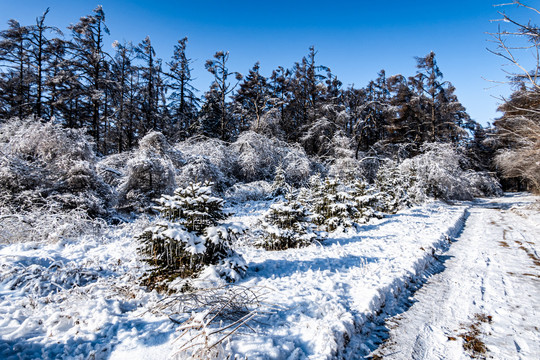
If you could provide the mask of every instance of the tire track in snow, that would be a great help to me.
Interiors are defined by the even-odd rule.
[[[463,349],[465,334],[474,326],[478,329],[477,340],[484,341],[488,350],[486,354],[472,354],[481,358],[512,359],[529,359],[540,354],[539,316],[540,302],[540,271],[536,254],[540,239],[540,229],[538,212],[528,212],[532,219],[523,219],[523,214],[517,214],[503,206],[498,209],[488,208],[491,201],[477,203],[471,210],[471,215],[461,236],[448,253],[452,258],[445,263],[446,270],[433,276],[426,285],[414,294],[414,304],[405,312],[387,320],[387,327],[392,326],[389,339],[378,349],[371,354],[374,359],[469,359],[471,354]],[[490,322],[480,323],[475,320],[482,316],[488,317]]]
[[[413,305],[415,301],[410,297],[420,291],[429,278],[445,270],[444,263],[450,258],[443,254],[449,249],[454,239],[460,237],[469,216],[469,207],[464,207],[462,215],[457,220],[447,231],[442,234],[438,242],[434,243],[432,251],[416,261],[415,267],[416,273],[404,278],[398,279],[387,289],[381,290],[379,294],[382,298],[386,294],[393,294],[395,298],[386,298],[381,301],[381,306],[376,317],[368,318],[365,323],[355,324],[358,332],[350,341],[342,353],[338,354],[337,358],[344,359],[364,359],[388,338],[389,329],[392,325],[386,327],[388,320],[397,324],[400,315]],[[415,350],[418,354],[427,356],[437,350],[418,346]],[[429,332],[424,332],[422,336],[418,338],[417,343],[428,342],[424,337],[429,335]]]

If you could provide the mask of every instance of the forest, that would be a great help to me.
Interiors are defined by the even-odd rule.
[[[540,136],[538,60],[531,71],[517,59],[520,52],[540,48],[540,28],[530,23],[522,23],[499,13],[508,26],[491,34],[493,56],[508,60],[516,70],[507,74],[512,94],[500,104],[501,117],[484,127],[469,116],[450,81],[444,78],[434,52],[403,61],[415,62],[416,73],[390,75],[381,69],[365,87],[344,86],[327,65],[320,64],[313,45],[297,63],[276,67],[267,78],[261,73],[259,61],[250,69],[229,69],[229,51],[219,50],[203,66],[214,78],[208,89],[195,89],[187,37],[178,40],[170,60],[158,57],[149,36],[137,43],[114,41],[112,53],[107,51],[110,35],[103,7],[99,6],[63,30],[47,24],[48,8],[30,25],[11,20],[0,34],[0,251],[17,253],[19,244],[36,243],[37,249],[64,245],[66,250],[51,249],[50,263],[43,254],[35,264],[30,254],[2,262],[0,285],[45,299],[36,306],[51,307],[62,302],[51,297],[83,290],[95,295],[93,284],[105,284],[109,298],[120,299],[123,313],[137,311],[145,301],[174,324],[194,325],[193,311],[216,320],[224,316],[232,327],[242,327],[257,314],[250,309],[259,301],[256,290],[228,286],[260,271],[256,259],[270,260],[270,253],[292,249],[341,246],[338,240],[360,239],[399,211],[408,211],[407,236],[414,234],[415,205],[421,217],[430,218],[422,252],[441,245],[440,239],[453,237],[466,215],[452,206],[478,198],[500,196],[506,191],[540,192]],[[202,345],[202,359],[232,334],[228,326],[216,329],[218,343]],[[197,279],[217,281],[221,286],[210,290],[222,303],[212,304],[208,293],[201,295]],[[65,244],[102,251],[92,261]],[[46,345],[42,350],[53,357],[65,350]],[[181,302],[189,307],[172,316],[172,306]],[[110,304],[97,306],[113,318]],[[406,242],[415,257],[419,247]],[[192,353],[187,343],[178,351]],[[102,250],[113,243],[111,256]],[[327,351],[335,355],[343,343]],[[88,346],[98,348],[96,340],[89,339]],[[88,355],[86,347],[76,347],[81,354]],[[263,275],[280,269],[261,269]],[[134,256],[130,261],[119,248]],[[217,326],[209,321],[202,328]]]
[[[189,57],[187,37],[179,40],[169,61],[157,57],[149,37],[136,44],[113,42],[114,53],[108,54],[105,49],[109,33],[103,8],[99,5],[93,12],[68,27],[66,32],[46,24],[48,9],[30,25],[22,25],[15,20],[10,20],[7,29],[0,33],[0,65],[2,69],[0,80],[0,118],[6,123],[15,118],[55,123],[67,129],[80,129],[91,138],[96,156],[101,157],[133,150],[144,136],[152,131],[158,131],[172,144],[190,139],[214,139],[231,144],[248,131],[302,148],[308,156],[321,164],[329,165],[339,159],[341,150],[353,151],[355,160],[367,157],[393,158],[399,161],[421,154],[423,144],[436,142],[450,144],[461,151],[470,160],[469,169],[502,173],[502,168],[492,163],[496,152],[517,146],[516,139],[508,140],[512,120],[523,115],[515,109],[530,109],[530,98],[536,89],[525,75],[512,79],[516,92],[500,109],[505,114],[488,129],[471,119],[455,94],[455,89],[450,81],[444,80],[433,52],[416,58],[416,73],[410,76],[388,74],[383,70],[363,88],[345,87],[327,66],[317,63],[315,47],[311,47],[303,58],[288,68],[278,66],[267,79],[259,71],[259,63],[254,64],[245,76],[228,68],[229,52],[219,50],[203,66],[215,78],[208,89],[198,98],[191,74],[193,61]],[[538,188],[537,180],[532,176],[504,173],[518,182],[512,186]]]

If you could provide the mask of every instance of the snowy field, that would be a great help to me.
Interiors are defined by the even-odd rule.
[[[455,205],[433,202],[375,220],[354,230],[331,233],[327,239],[306,248],[272,252],[251,246],[247,237],[236,245],[250,266],[247,273],[234,287],[247,289],[258,298],[248,323],[218,345],[214,350],[248,359],[302,359],[361,358],[376,349],[389,332],[384,325],[385,318],[404,312],[410,304],[409,297],[439,267],[442,253],[457,248],[455,257],[470,253],[472,258],[452,273],[453,281],[459,281],[466,273],[477,271],[482,283],[481,303],[475,296],[474,309],[463,309],[462,314],[482,312],[492,316],[493,322],[484,331],[499,334],[484,341],[497,359],[509,354],[503,338],[518,332],[523,320],[532,326],[526,334],[514,341],[525,355],[538,351],[538,320],[538,258],[539,212],[525,209],[537,198],[520,195]],[[144,290],[137,282],[146,266],[137,259],[137,244],[133,239],[149,222],[142,218],[134,222],[110,228],[96,235],[81,237],[76,242],[61,240],[48,244],[27,242],[0,246],[0,358],[5,359],[161,359],[187,356],[177,351],[185,347],[191,333],[178,339],[182,332],[182,322],[197,314],[196,306],[183,313],[172,310],[183,307],[175,299]],[[233,208],[236,214],[230,221],[242,222],[253,230],[270,203],[249,202]],[[463,301],[452,305],[441,317],[444,324],[450,316],[456,324],[467,319],[456,315],[458,308],[475,295],[476,283],[472,281],[461,288]],[[197,287],[222,286],[210,273],[206,273],[207,279],[193,285]],[[211,323],[206,330],[210,343],[224,334],[210,335],[211,329],[223,325],[227,319]],[[499,291],[508,291],[509,308],[497,306]],[[447,334],[435,329],[433,339],[448,343]],[[498,250],[491,255],[478,255],[479,250],[492,248]],[[521,261],[529,261],[527,271],[519,269]],[[501,290],[499,282],[516,284]],[[490,210],[501,205],[513,211]],[[508,321],[506,314],[513,310],[516,316]],[[489,259],[477,265],[476,256]],[[440,295],[438,306],[447,298]],[[414,329],[424,323],[411,323]],[[508,358],[518,358],[513,351]],[[459,339],[451,345],[459,347]]]

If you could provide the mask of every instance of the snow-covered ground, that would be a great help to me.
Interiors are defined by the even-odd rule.
[[[499,199],[476,201],[470,209],[470,214],[463,232],[445,255],[443,271],[430,278],[426,285],[415,294],[413,307],[386,322],[391,329],[388,341],[374,353],[386,359],[469,359],[471,355],[478,358],[509,359],[540,359],[540,209],[537,201],[536,208],[515,207],[516,203],[527,203],[535,199],[519,196],[510,196]]]
[[[244,240],[238,248],[248,262],[249,268],[245,278],[235,285],[249,289],[258,295],[261,305],[257,314],[248,324],[223,342],[224,351],[253,359],[298,359],[361,358],[376,349],[388,331],[384,325],[384,317],[405,311],[410,293],[422,284],[440,263],[438,259],[447,250],[453,238],[460,237],[450,248],[463,247],[462,253],[474,257],[453,273],[453,281],[461,281],[471,286],[484,279],[478,290],[484,297],[474,298],[475,304],[466,303],[474,295],[464,287],[463,302],[453,306],[456,322],[469,320],[467,313],[484,313],[492,317],[492,324],[482,325],[486,333],[493,332],[498,336],[486,336],[485,343],[490,352],[504,356],[510,351],[503,341],[514,335],[514,356],[518,347],[524,355],[538,353],[538,339],[527,326],[537,326],[534,309],[538,307],[538,269],[532,258],[538,258],[535,246],[539,234],[538,213],[521,208],[505,211],[488,209],[499,205],[530,204],[534,197],[514,196],[453,206],[434,202],[371,222],[354,231],[333,233],[321,243],[305,248],[271,252],[252,247]],[[62,358],[163,359],[175,354],[186,339],[176,340],[182,326],[162,312],[154,311],[168,299],[154,292],[149,293],[137,284],[145,266],[137,260],[137,245],[133,238],[146,224],[144,219],[110,229],[97,236],[86,236],[74,241],[62,241],[52,244],[27,243],[0,246],[0,359],[49,359]],[[251,202],[236,207],[234,219],[253,228],[269,203]],[[517,309],[497,305],[497,294],[507,293],[505,305],[521,306]],[[459,329],[454,342],[441,348],[454,350],[460,347]],[[422,342],[429,345],[430,339],[441,340],[442,333],[435,331]],[[472,267],[476,258],[484,259],[483,268]],[[438,306],[453,299],[450,294],[442,297]],[[497,252],[483,256],[484,247]],[[192,314],[186,314],[174,320],[186,320]],[[524,269],[519,268],[520,262],[529,261]],[[450,270],[450,259],[444,264]],[[387,354],[386,347],[380,353]]]

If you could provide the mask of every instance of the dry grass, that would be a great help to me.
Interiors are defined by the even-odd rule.
[[[510,247],[508,243],[504,241],[499,241],[499,245],[505,248],[509,248]]]
[[[483,333],[481,329],[483,323],[492,323],[492,316],[484,314],[475,314],[473,323],[469,325],[465,325],[466,332],[458,335],[460,337],[463,339],[463,348],[470,354],[472,358],[482,359],[486,359],[486,353],[489,351],[485,344],[481,339]]]
[[[243,328],[256,332],[249,324],[258,316],[271,313],[275,310],[275,306],[264,303],[263,298],[268,289],[262,288],[255,289],[236,285],[228,285],[215,288],[196,289],[180,294],[165,298],[152,309],[153,312],[168,316],[172,321],[180,325],[179,330],[180,334],[175,341],[177,347],[173,357],[179,358],[202,359],[216,359],[227,358],[225,342],[234,334]]]

